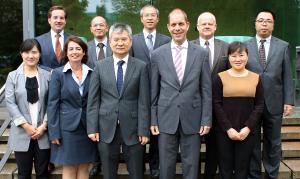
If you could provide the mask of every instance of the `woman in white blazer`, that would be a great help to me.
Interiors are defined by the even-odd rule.
[[[48,91],[48,83],[50,79],[50,72],[42,69],[38,66],[41,50],[39,43],[34,39],[27,39],[20,45],[20,52],[23,62],[17,69],[9,73],[6,83],[5,90],[6,105],[11,119],[11,127],[9,139],[9,147],[14,151],[18,169],[18,175],[19,179],[31,178],[32,164],[34,163],[36,175],[36,178],[40,179],[49,178],[47,169],[50,157],[50,148],[48,136],[46,131],[47,129],[47,115],[46,115]]]

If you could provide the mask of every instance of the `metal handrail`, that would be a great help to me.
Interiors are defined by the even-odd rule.
[[[4,166],[9,158],[9,157],[13,151],[8,147],[8,148],[5,153],[0,162],[0,172],[1,172]],[[9,119],[8,117],[1,126],[0,131],[0,135],[1,137],[9,125],[11,121],[10,117]],[[5,99],[4,94],[5,88],[5,84],[1,87],[0,92],[0,97],[1,95],[0,103]]]

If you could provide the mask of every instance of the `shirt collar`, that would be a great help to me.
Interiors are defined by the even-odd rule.
[[[117,58],[114,54],[113,56],[114,62],[115,67],[117,65],[118,61],[123,60],[125,63],[126,65],[128,62],[129,54],[128,54],[122,59]]]
[[[103,40],[104,41],[100,41],[100,42],[95,38],[94,37],[94,42],[97,48],[98,43],[103,43],[106,48],[108,44],[108,41],[106,35]]]
[[[52,39],[53,38],[57,38],[55,37],[57,33],[51,29],[50,31]],[[61,35],[59,36],[63,38],[64,36],[63,37],[64,33],[64,30],[62,30],[59,34]]]
[[[214,43],[214,36],[208,40],[203,39],[202,37],[199,37],[199,41],[201,46],[204,46],[205,42],[208,41],[209,42],[209,46],[213,45]]]
[[[182,43],[184,44],[179,45],[182,47],[186,49],[188,48],[188,41],[186,40]],[[173,40],[172,38],[171,45],[171,49],[176,49],[174,48],[178,46]]]
[[[259,41],[263,39],[264,38],[262,38],[256,34],[256,39],[258,44],[261,42]],[[270,36],[264,39],[265,40],[266,40],[266,43],[270,43],[271,39],[272,34],[271,36],[270,34]]]
[[[143,33],[146,40],[148,35],[148,34],[152,34],[152,40],[154,40],[156,36],[156,30],[155,30],[150,33],[148,32],[144,29],[143,28]]]
[[[68,70],[72,70],[71,66],[69,62],[67,62],[64,67],[63,70],[64,73],[68,71]],[[82,70],[85,71],[94,71],[86,65],[84,64],[82,64]]]

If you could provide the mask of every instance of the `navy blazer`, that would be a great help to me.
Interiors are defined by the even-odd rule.
[[[61,58],[59,63],[56,57],[55,52],[53,48],[51,36],[51,32],[50,31],[37,37],[36,38],[36,39],[39,43],[41,47],[41,57],[39,63],[41,67],[47,70],[50,70],[64,65],[64,62]],[[65,32],[64,33],[64,44],[70,35]]]
[[[57,139],[61,139],[61,130],[72,131],[76,130],[81,121],[84,127],[86,127],[86,109],[88,96],[88,92],[91,73],[90,70],[83,84],[84,88],[82,96],[80,94],[78,85],[75,81],[72,76],[72,71],[70,70],[63,72],[63,67],[53,70],[49,87],[49,93],[47,113],[48,113],[48,120],[49,136],[50,140]]]

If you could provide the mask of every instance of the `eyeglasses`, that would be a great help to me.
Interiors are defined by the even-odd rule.
[[[274,22],[270,19],[266,19],[260,18],[261,19],[257,19],[256,22],[261,23],[271,24]]]

